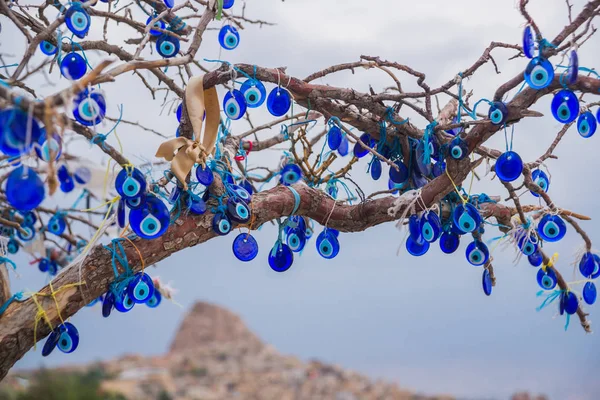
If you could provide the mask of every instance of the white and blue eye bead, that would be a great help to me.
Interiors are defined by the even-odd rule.
[[[532,178],[533,182],[541,188],[543,192],[548,192],[549,188],[550,182],[548,175],[543,171],[539,169],[537,169],[532,172]],[[531,194],[536,197],[539,197],[539,194],[531,190]]]
[[[157,197],[150,193],[146,195],[146,200],[142,207],[138,209],[132,209],[129,214],[129,220],[130,226],[135,234],[144,239],[154,239],[164,234],[169,226],[170,220],[169,210],[163,202]]]
[[[316,243],[317,251],[322,257],[327,259],[331,259],[337,256],[339,252],[340,248],[339,242],[337,237],[333,231],[327,228],[326,228],[317,236]]]
[[[240,40],[240,36],[236,28],[230,25],[224,25],[220,30],[218,38],[221,47],[227,50],[232,50],[236,48],[239,44]]]
[[[115,188],[120,196],[126,199],[130,199],[138,197],[145,193],[147,184],[145,177],[141,171],[136,168],[125,167],[118,174],[115,181]]]
[[[597,122],[594,116],[591,111],[586,111],[579,116],[577,123],[577,129],[580,136],[584,138],[588,138],[592,136],[595,132],[597,128]]]
[[[543,89],[549,86],[553,80],[555,74],[551,63],[547,60],[540,57],[536,57],[530,61],[524,73],[524,79],[531,88],[538,90]]]
[[[47,230],[51,233],[55,234],[56,235],[60,235],[65,231],[66,227],[66,222],[64,216],[60,213],[56,213],[58,214],[53,215],[49,221],[47,225]]]
[[[249,221],[251,216],[251,212],[248,204],[244,201],[240,200],[230,197],[227,202],[227,213],[231,220],[240,223],[245,223]]]
[[[162,296],[159,290],[155,290],[151,298],[145,303],[148,307],[152,308],[156,308],[160,304],[162,300]]]
[[[242,200],[247,203],[250,203],[252,198],[251,192],[248,191],[248,188],[252,190],[251,186],[247,187],[243,187],[239,185],[231,185],[230,188],[233,192],[236,198]],[[249,183],[246,180],[245,183]]]
[[[286,234],[286,242],[287,244],[293,252],[299,252],[303,250],[305,246],[306,242],[306,230],[299,227],[295,228],[291,228]]]
[[[453,224],[464,233],[468,233],[472,232],[479,227],[483,220],[477,209],[472,204],[468,203],[459,205],[454,209],[453,216]]]
[[[439,216],[434,212],[430,211],[425,213],[421,216],[420,223],[420,229],[422,238],[426,241],[431,243],[436,241],[440,235],[442,230],[441,222]]]
[[[213,216],[212,225],[213,231],[219,235],[223,236],[228,234],[232,229],[232,224],[229,217],[222,213],[218,213]]]
[[[545,290],[551,290],[555,288],[557,284],[557,278],[555,272],[551,269],[547,267],[545,272],[543,268],[539,268],[537,275],[537,281],[540,287]]]
[[[178,53],[180,49],[180,44],[179,40],[175,37],[167,35],[168,34],[164,34],[156,40],[156,49],[159,55],[165,58],[170,58],[175,57]]]
[[[158,29],[165,30],[165,23],[161,20],[157,20],[153,25],[149,32],[151,36],[159,36],[163,34],[163,32],[154,29]],[[151,21],[156,17],[154,16],[149,16],[146,22],[146,25],[149,25]]]
[[[71,353],[77,349],[79,342],[79,336],[78,331],[72,323],[66,322],[58,326],[58,329],[60,333],[57,344],[58,349],[64,353]]]
[[[456,160],[460,160],[465,158],[468,154],[468,147],[465,141],[459,137],[455,137],[449,144],[449,153],[450,157]]]
[[[226,94],[223,100],[223,108],[225,113],[229,119],[233,120],[237,120],[243,117],[246,111],[247,107],[246,101],[244,95],[240,90],[234,89]]]
[[[247,79],[242,85],[240,89],[241,92],[244,96],[246,103],[249,108],[257,108],[261,106],[265,101],[267,97],[266,89],[263,83],[258,80],[254,79]]]
[[[85,90],[78,95],[74,101],[73,115],[76,120],[83,125],[88,126],[98,125],[104,118],[106,114],[106,101],[104,95],[100,92],[96,90],[90,90],[92,91]]]
[[[302,173],[301,169],[298,165],[289,163],[284,166],[281,171],[281,180],[280,178],[281,183],[287,186],[291,185],[299,181],[302,177]]]
[[[7,252],[10,254],[15,254],[17,253],[19,249],[19,245],[18,241],[13,238],[12,238],[10,239],[9,239],[6,245]]]
[[[133,280],[128,284],[127,289],[129,297],[136,303],[140,304],[145,303],[151,298],[154,293],[155,289],[154,284],[151,277],[147,274],[142,272],[138,272],[135,276]]]
[[[114,308],[121,313],[125,313],[131,310],[135,305],[135,303],[128,293],[127,287],[124,287],[121,292],[120,295],[115,297]]]
[[[125,203],[129,209],[138,209],[142,207],[145,203],[146,199],[145,198],[145,193],[142,193],[140,196],[132,198],[127,198],[125,199]]]
[[[489,259],[489,251],[486,245],[482,242],[478,240],[475,240],[467,246],[466,255],[467,261],[471,264],[475,266],[481,266],[485,264]]]
[[[65,15],[65,22],[69,30],[76,36],[82,39],[86,36],[90,28],[91,24],[91,18],[85,10],[79,3],[74,3],[67,11]]]
[[[567,227],[564,221],[557,215],[546,214],[542,218],[539,223],[537,228],[539,236],[545,241],[550,242],[556,242],[562,239],[566,234]]]
[[[36,154],[42,161],[49,162],[52,158],[53,162],[58,160],[62,152],[62,141],[60,136],[56,133],[52,133],[48,139],[45,128],[42,128],[42,133],[35,148]]]
[[[571,90],[563,89],[554,95],[551,105],[551,110],[555,119],[564,124],[570,123],[576,119],[579,113],[579,101],[576,95]]]
[[[488,112],[488,117],[493,125],[504,125],[508,118],[508,109],[505,103],[498,101],[492,103]]]
[[[50,56],[56,54],[58,49],[57,50],[57,46],[54,45],[48,41],[42,41],[39,46],[39,47],[43,54]]]
[[[524,255],[529,256],[535,253],[538,249],[537,239],[536,237],[533,241],[528,235],[523,235],[518,241],[518,247],[519,249]]]

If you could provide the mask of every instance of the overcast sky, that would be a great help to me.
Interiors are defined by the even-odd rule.
[[[78,351],[67,356],[57,351],[44,360],[39,351],[27,353],[17,368],[83,362],[114,357],[125,353],[160,354],[166,350],[180,320],[193,301],[204,300],[226,306],[243,317],[253,331],[280,350],[307,359],[314,357],[371,375],[397,381],[401,386],[425,393],[445,393],[472,398],[506,398],[520,388],[547,394],[553,399],[592,400],[600,395],[600,341],[597,334],[585,335],[575,318],[565,333],[563,318],[555,318],[555,306],[538,313],[536,270],[523,261],[513,266],[514,252],[494,252],[494,264],[498,283],[491,297],[485,297],[481,289],[481,269],[470,266],[463,257],[467,239],[456,254],[445,257],[436,243],[425,257],[414,259],[403,250],[395,255],[404,235],[389,223],[361,233],[340,235],[341,251],[335,260],[324,260],[315,252],[313,240],[285,275],[272,272],[265,261],[277,232],[268,226],[255,234],[261,248],[258,258],[249,264],[238,262],[231,253],[232,235],[177,253],[150,272],[180,289],[176,299],[182,308],[166,302],[155,310],[137,306],[132,312],[103,319],[99,308],[84,309],[72,318],[82,337]],[[289,73],[300,78],[330,65],[357,60],[363,53],[406,64],[426,73],[430,87],[436,87],[473,63],[492,40],[518,44],[524,23],[513,1],[467,0],[388,1],[341,0],[256,0],[247,3],[246,16],[278,23],[273,28],[248,26],[241,33],[241,44],[234,52],[219,52],[216,30],[207,32],[197,58],[221,59],[270,67],[287,66]],[[596,199],[598,180],[598,135],[587,140],[580,138],[573,127],[549,164],[552,177],[550,193],[558,205],[600,219]],[[117,104],[124,103],[124,118],[140,122],[171,136],[177,127],[175,115],[160,114],[162,98],[153,102],[146,88],[133,76],[123,76],[117,84],[104,84],[111,116],[117,114]],[[560,126],[550,115],[548,98],[533,107],[547,117],[526,120],[516,126],[514,148],[528,162],[538,157],[552,141]],[[492,97],[496,87],[526,67],[525,59],[506,61],[513,53],[501,50],[493,53],[502,73],[498,76],[491,65],[483,67],[478,75],[466,83],[466,89],[475,91],[473,98]],[[531,0],[531,13],[547,38],[552,38],[568,22],[564,0]],[[161,139],[134,128],[122,127],[118,131],[127,155],[135,162],[152,157]],[[346,71],[321,82],[367,92],[370,84],[379,89],[392,83],[380,70],[358,71],[354,75]],[[582,242],[570,228],[567,237],[547,250],[560,252],[559,267],[567,279],[572,281],[572,258]],[[21,280],[13,280],[13,289],[38,289],[46,279],[23,258],[18,258]],[[20,55],[24,48],[10,22],[3,17],[0,52]],[[597,38],[580,50],[580,65],[594,68],[600,61]],[[374,183],[366,175],[366,159],[352,173],[367,192],[384,189],[385,181]],[[506,196],[503,186],[496,181],[475,183],[473,191]],[[41,88],[44,80],[30,82],[46,95],[67,84],[55,68],[51,77],[59,86]],[[274,163],[279,153],[271,151],[252,155],[249,164]],[[111,42],[116,43],[129,35],[128,29],[112,29]],[[582,224],[593,239],[600,237],[600,230],[592,221]],[[266,122],[266,112],[262,109],[252,114],[255,123]],[[409,77],[400,75],[404,88],[416,87]],[[497,137],[487,143],[502,149],[505,139]],[[245,124],[233,123],[233,133],[244,132]],[[92,149],[89,158],[104,160],[98,149]],[[521,199],[528,205],[537,201],[527,193]],[[92,37],[100,32],[101,24],[94,20]],[[586,2],[575,0],[574,13]],[[278,128],[262,134],[265,138],[278,132]],[[54,201],[71,203],[59,194]],[[490,228],[485,239],[498,235]],[[592,322],[598,307],[590,307]],[[88,55],[93,63],[100,58],[94,54]],[[424,121],[414,120],[422,129]]]

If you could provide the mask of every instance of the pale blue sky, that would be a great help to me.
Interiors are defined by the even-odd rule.
[[[481,269],[469,265],[463,257],[466,239],[456,255],[444,256],[436,243],[423,258],[413,258],[403,249],[397,257],[396,251],[404,236],[390,223],[365,232],[340,235],[341,251],[335,260],[320,259],[312,241],[287,274],[272,273],[266,262],[266,255],[275,240],[275,230],[268,226],[255,234],[261,248],[258,258],[249,264],[238,262],[231,254],[232,235],[175,254],[150,272],[180,289],[176,297],[183,309],[166,302],[154,311],[141,306],[126,314],[117,314],[103,320],[99,308],[85,309],[72,318],[82,337],[78,350],[69,356],[55,351],[48,359],[30,351],[16,367],[21,368],[82,362],[113,357],[126,353],[159,354],[165,351],[186,309],[197,299],[224,305],[240,315],[258,335],[284,353],[328,361],[426,393],[446,393],[473,398],[506,398],[520,388],[545,393],[555,400],[592,400],[600,397],[600,341],[597,334],[585,335],[575,319],[566,333],[563,318],[554,318],[555,306],[538,313],[536,270],[523,261],[515,267],[512,253],[494,252],[494,261],[498,284],[490,298],[481,291]],[[249,28],[241,32],[241,43],[237,51],[219,54],[216,31],[207,32],[198,58],[218,58],[267,66],[288,66],[288,73],[302,78],[329,65],[357,60],[361,54],[376,55],[425,71],[432,87],[446,81],[476,60],[491,41],[519,42],[524,22],[512,1],[469,0],[453,1],[296,1],[261,0],[249,2],[246,15],[276,22],[277,27]],[[573,127],[556,153],[561,158],[549,162],[552,179],[550,193],[558,205],[600,219],[595,200],[598,185],[597,136],[584,141]],[[104,84],[111,114],[117,114],[116,104],[125,104],[125,119],[139,120],[169,135],[176,131],[174,115],[159,115],[161,101],[152,102],[146,89],[133,77],[124,77],[122,84]],[[515,149],[529,162],[543,152],[561,126],[551,118],[548,98],[534,107],[547,117],[523,121],[515,128]],[[526,60],[505,61],[512,52],[493,53],[503,74],[496,76],[491,65],[482,68],[480,74],[466,83],[466,88],[475,90],[474,98],[491,98],[496,87],[526,67]],[[567,22],[565,5],[563,0],[532,0],[531,12],[546,36],[553,37]],[[392,83],[381,71],[356,71],[356,75],[341,73],[321,82],[367,91],[370,83],[377,89]],[[118,129],[129,157],[151,157],[161,140],[133,128]],[[570,281],[573,253],[582,243],[571,228],[566,238],[548,250],[560,252],[559,267]],[[20,280],[13,280],[14,289],[37,288],[45,282],[40,273],[19,257]],[[4,18],[0,52],[18,54],[23,49],[11,38],[15,31]],[[383,189],[385,181],[374,183],[366,175],[366,161],[362,161],[352,174],[366,192]],[[580,52],[581,66],[598,66],[598,39],[592,39]],[[474,192],[507,195],[497,180],[475,184]],[[279,154],[271,151],[252,155],[250,164],[275,163]],[[600,237],[600,230],[592,221],[583,224],[593,240]],[[264,109],[252,115],[255,124],[267,120]],[[112,30],[113,39],[129,35],[127,30]],[[234,134],[245,131],[244,123],[233,123]],[[503,147],[503,137],[490,140],[491,146]],[[408,90],[416,85],[404,76],[401,81]],[[523,203],[535,203],[534,197],[524,194]],[[52,93],[58,88],[44,88],[40,93]],[[592,322],[598,307],[590,307]],[[71,203],[58,194],[55,201]],[[261,135],[267,137],[277,133],[275,129]],[[498,234],[490,229],[486,239]],[[89,152],[100,159],[99,150]],[[576,11],[585,3],[577,0]]]

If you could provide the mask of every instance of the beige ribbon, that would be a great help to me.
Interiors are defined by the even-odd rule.
[[[193,129],[195,140],[180,137],[169,140],[161,144],[156,153],[156,157],[163,158],[171,162],[171,171],[183,185],[184,189],[187,189],[186,178],[196,162],[204,165],[207,156],[213,152],[216,142],[220,118],[220,107],[217,92],[215,86],[204,91],[203,84],[203,76],[190,78],[185,91],[185,101],[187,113]],[[206,110],[205,127],[203,131],[203,117]]]

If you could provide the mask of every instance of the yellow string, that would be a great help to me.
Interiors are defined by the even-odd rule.
[[[450,175],[447,168],[445,170],[446,174],[450,180],[453,185],[456,192],[460,198],[462,200],[463,204],[467,204],[467,200],[465,200],[454,181]]]
[[[107,166],[104,179],[103,186],[103,192],[102,198],[106,198],[107,187],[108,185],[108,180],[110,172],[110,165],[112,160],[110,158],[107,163]]]
[[[118,143],[119,144],[120,152],[123,153],[123,147],[121,142],[117,134],[117,130],[115,127],[114,133]]]
[[[58,316],[61,321],[62,324],[64,324],[64,321],[60,312],[60,308],[57,300],[55,294],[54,290],[52,286],[52,280],[51,282],[50,280],[49,285],[51,292],[50,294],[55,304],[57,311]]]
[[[556,253],[552,254],[554,255],[548,260],[548,262],[543,265],[542,264],[542,269],[543,269],[545,273],[547,271],[547,267],[554,267],[559,255],[557,251]]]
[[[108,202],[96,208],[102,207],[108,203],[109,207],[102,222],[93,236],[87,244],[85,248],[83,249],[83,253],[85,253],[88,249],[91,244],[95,242],[95,241],[99,235],[101,230],[106,222],[114,205],[120,198],[121,197],[117,196]]]
[[[472,188],[474,180],[475,174],[473,170],[471,168],[471,179],[468,192],[469,196],[470,196],[472,192]],[[471,162],[473,162],[474,156],[472,152],[471,155]]]

